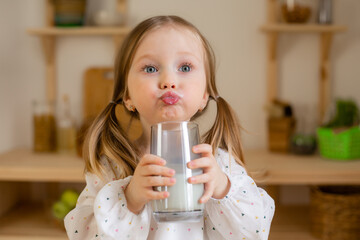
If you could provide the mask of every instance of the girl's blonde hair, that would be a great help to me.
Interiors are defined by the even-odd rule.
[[[104,169],[100,162],[100,158],[103,157],[110,159],[120,168],[120,175],[116,178],[122,178],[132,175],[140,158],[140,150],[129,138],[128,134],[120,125],[115,113],[116,103],[123,103],[123,99],[128,96],[127,77],[136,51],[142,40],[150,31],[166,25],[171,25],[188,29],[197,36],[203,46],[205,55],[206,85],[209,98],[215,100],[217,107],[217,113],[215,121],[213,125],[203,136],[203,142],[207,143],[211,145],[214,153],[219,147],[228,151],[240,165],[244,166],[243,152],[240,137],[240,127],[239,122],[234,111],[226,101],[218,95],[218,91],[215,82],[215,58],[214,53],[209,43],[195,26],[183,19],[177,16],[157,16],[148,19],[137,25],[128,35],[125,39],[119,52],[115,64],[115,84],[112,99],[115,103],[110,103],[93,122],[85,139],[83,147],[83,154],[86,164],[85,171],[91,172],[101,177]],[[129,112],[134,117],[139,117],[137,112]],[[199,112],[190,120],[193,120],[204,112]]]

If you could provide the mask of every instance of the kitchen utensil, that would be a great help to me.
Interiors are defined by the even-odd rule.
[[[84,119],[77,136],[78,155],[82,156],[82,144],[87,132],[93,121],[105,108],[111,100],[113,92],[114,78],[113,68],[109,67],[94,67],[86,70],[84,77],[83,102],[83,113]],[[140,121],[134,118],[132,120],[130,115],[121,103],[116,106],[116,115],[120,125],[127,133],[131,140],[137,139],[142,133],[142,127]]]
[[[109,67],[98,67],[96,68],[90,68],[85,72],[84,81],[83,104],[84,110],[83,115],[84,113],[84,119],[94,118],[107,106],[111,99],[113,91],[114,80],[113,73],[113,69]]]

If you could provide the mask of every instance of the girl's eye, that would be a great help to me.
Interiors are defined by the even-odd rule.
[[[145,66],[143,70],[147,73],[153,73],[157,72],[157,69],[153,66],[146,66],[146,68]]]
[[[191,70],[191,65],[189,64],[183,64],[185,65],[181,66],[179,70],[183,72],[190,72]]]

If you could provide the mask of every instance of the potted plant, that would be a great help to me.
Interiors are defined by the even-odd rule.
[[[324,158],[340,160],[356,159],[360,158],[360,130],[359,125],[360,121],[359,110],[355,102],[351,100],[342,100],[340,99],[336,101],[336,113],[334,117],[327,123],[323,126],[317,129],[318,140],[320,152]]]

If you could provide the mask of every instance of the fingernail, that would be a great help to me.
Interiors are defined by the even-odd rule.
[[[190,183],[194,182],[194,178],[192,177],[190,177],[189,180]]]
[[[193,163],[190,161],[188,164],[189,169],[190,168],[193,167]]]
[[[175,174],[175,170],[171,169],[169,170],[169,174],[174,175]]]
[[[175,178],[171,178],[170,181],[172,183],[176,182],[175,181]]]
[[[169,197],[170,193],[169,195],[169,192],[164,192],[163,196],[166,198]]]

